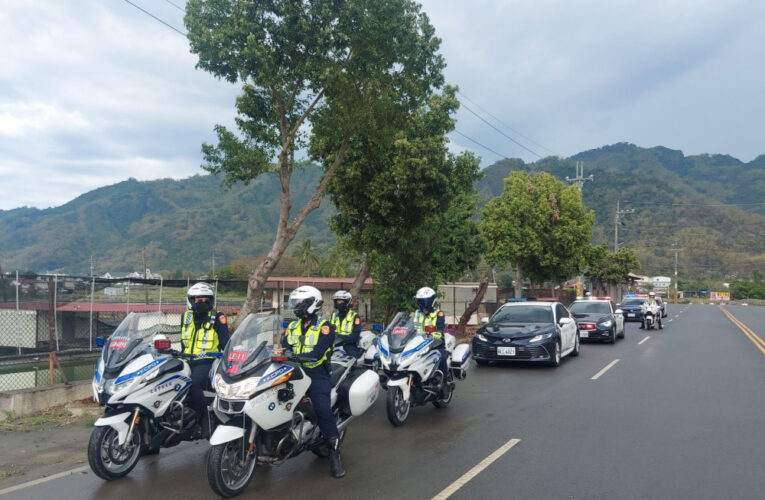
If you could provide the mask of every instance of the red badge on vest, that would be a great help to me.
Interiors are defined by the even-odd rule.
[[[358,318],[355,318],[354,323],[356,325],[360,325],[360,318],[356,317]]]
[[[330,332],[330,328],[328,325],[324,325],[321,329],[321,333],[324,335],[328,335]]]

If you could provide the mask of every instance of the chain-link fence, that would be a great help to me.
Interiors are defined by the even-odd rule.
[[[166,333],[175,344],[179,344],[181,315],[186,308],[186,292],[192,281],[155,279],[39,275],[0,275],[0,392],[64,382],[63,373],[67,382],[92,378],[95,361],[100,351],[95,339],[109,337],[129,312],[163,312],[168,326]],[[276,278],[267,285],[261,307],[265,309],[273,309],[288,320],[293,314],[284,307],[290,290],[305,283],[320,289],[324,297],[323,315],[328,316],[332,313],[332,294],[339,289],[348,289],[353,279],[313,278]],[[448,326],[455,326],[477,291],[477,283],[442,285],[441,309],[445,312]],[[216,291],[216,308],[229,316],[235,316],[247,293],[247,281],[213,281]],[[357,307],[365,327],[370,328],[373,321],[383,321],[386,312],[375,309],[370,286],[364,289]],[[490,288],[483,302],[471,319],[472,326],[495,311],[500,301],[495,287]],[[51,376],[49,353],[53,353],[61,368],[55,365]]]

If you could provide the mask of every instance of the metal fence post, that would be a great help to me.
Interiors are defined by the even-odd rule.
[[[54,275],[54,292],[53,296],[54,304],[53,312],[54,316],[54,326],[56,345],[56,352],[60,351],[58,330],[57,317],[56,308],[57,310],[57,275]]]
[[[16,321],[16,325],[18,341],[18,354],[21,355],[21,351],[22,337],[23,333],[21,331],[21,321],[19,305],[19,282],[18,269],[16,272],[15,288],[16,288],[15,292],[17,320]]]
[[[95,277],[92,275],[91,292],[90,314],[89,319],[89,351],[92,351],[93,327],[93,317],[94,299]]]
[[[158,311],[161,312],[162,310],[162,300],[163,282],[163,278],[161,274],[160,277],[160,281],[159,300],[159,304]]]

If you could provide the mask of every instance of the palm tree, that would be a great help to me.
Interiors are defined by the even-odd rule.
[[[320,255],[317,249],[313,247],[310,239],[306,239],[299,243],[295,248],[292,254],[293,257],[297,258],[304,274],[308,275],[312,274],[314,269],[318,267],[320,263]]]

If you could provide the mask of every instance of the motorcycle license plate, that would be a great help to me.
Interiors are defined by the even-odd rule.
[[[589,331],[579,330],[580,338],[588,338],[589,333],[587,332]]]
[[[631,317],[635,317],[635,314],[633,313],[628,313],[628,315],[626,316]]]
[[[516,354],[516,348],[514,347],[497,347],[497,354],[501,356],[515,356]]]

